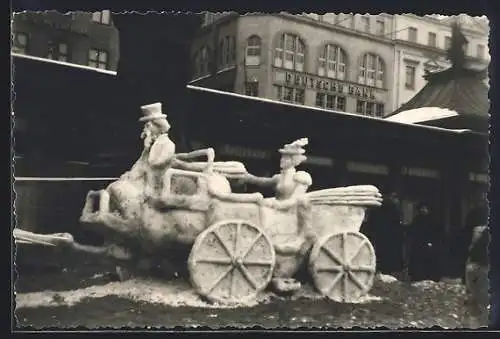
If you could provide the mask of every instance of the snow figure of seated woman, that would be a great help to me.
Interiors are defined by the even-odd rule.
[[[311,224],[311,206],[305,195],[312,183],[311,175],[304,171],[297,171],[296,167],[307,159],[304,148],[308,143],[308,138],[302,138],[286,145],[281,149],[280,172],[272,177],[259,177],[249,174],[241,181],[262,186],[272,186],[275,191],[275,197],[266,199],[262,202],[263,208],[270,208],[278,213],[296,213],[298,225],[298,234],[283,241],[275,240],[275,248],[278,258],[273,281],[275,286],[279,290],[293,290],[301,286],[291,277],[296,273],[303,261],[314,240]],[[262,223],[271,222],[267,220]]]

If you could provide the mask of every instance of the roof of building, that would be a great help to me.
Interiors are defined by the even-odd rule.
[[[465,68],[459,69],[450,68],[443,71],[431,73],[425,76],[428,82],[421,91],[416,94],[413,98],[388,116],[392,116],[401,112],[417,108],[426,107],[437,107],[444,108],[456,111],[460,116],[480,118],[488,119],[489,104],[488,93],[488,86],[483,82],[487,74],[487,70],[481,70],[479,71]]]

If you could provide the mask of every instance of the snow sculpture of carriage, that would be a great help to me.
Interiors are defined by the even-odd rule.
[[[311,203],[311,213],[314,241],[309,243],[298,228],[297,206],[281,211],[256,202],[246,202],[239,198],[249,195],[232,193],[230,183],[222,173],[189,171],[170,168],[164,174],[163,209],[146,207],[143,214],[142,241],[145,247],[171,247],[166,244],[180,245],[190,251],[187,260],[190,280],[193,287],[199,294],[214,302],[229,304],[252,299],[269,285],[273,278],[292,278],[306,261],[315,286],[324,295],[338,302],[353,302],[367,293],[371,287],[375,274],[375,252],[368,239],[359,232],[367,207],[380,205],[381,196],[375,186],[355,186],[323,190],[307,193],[306,197]]]
[[[189,171],[171,168],[163,174],[163,204],[161,208],[145,203],[138,227],[140,234],[139,241],[144,249],[163,249],[165,256],[173,255],[180,248],[186,249],[189,275],[192,286],[201,295],[212,301],[227,304],[250,300],[267,287],[274,278],[292,278],[305,263],[315,286],[323,295],[337,302],[354,302],[366,294],[373,284],[375,273],[375,252],[368,239],[359,232],[367,208],[381,205],[381,195],[375,186],[353,186],[307,192],[304,198],[309,201],[313,240],[307,239],[299,229],[297,205],[285,210],[278,210],[257,202],[247,202],[238,198],[249,195],[233,193],[225,172]],[[101,214],[113,212],[96,210],[88,200],[82,216],[94,216],[86,221],[104,220]],[[27,235],[23,232],[16,235],[18,243],[42,237],[41,241],[46,241],[43,235]],[[225,163],[215,163],[220,169]],[[64,239],[63,235],[58,235],[57,240]],[[243,164],[230,162],[244,168]],[[110,225],[96,225],[103,228]]]

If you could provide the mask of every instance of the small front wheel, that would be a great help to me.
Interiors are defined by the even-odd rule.
[[[376,270],[376,263],[375,252],[369,240],[362,234],[358,232],[341,232],[328,235],[319,240],[313,247],[310,257],[309,269],[314,281],[316,288],[324,295],[336,302],[352,303],[357,301],[368,293],[372,286],[374,281]]]

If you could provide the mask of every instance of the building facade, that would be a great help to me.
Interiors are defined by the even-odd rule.
[[[119,58],[119,35],[111,20],[110,11],[106,10],[94,13],[76,12],[64,14],[55,12],[39,13],[22,12],[13,15],[12,26],[12,42],[11,51],[15,53],[24,54],[103,69],[116,71]]]
[[[321,15],[314,14],[292,15],[284,13],[274,14],[249,14],[241,16],[236,13],[209,13],[192,47],[193,67],[192,85],[200,86],[332,110],[382,117],[398,108],[416,94],[426,84],[423,76],[426,71],[442,70],[450,65],[446,58],[446,52],[451,36],[451,19],[442,19],[426,16],[378,14],[380,15],[327,14]],[[462,23],[469,45],[466,58],[472,66],[485,68],[488,63],[488,24],[473,17]]]
[[[383,36],[377,36],[360,31],[363,22],[361,17],[353,17],[353,27],[346,27],[316,20],[308,16],[282,14],[250,14],[243,16],[236,14],[225,15],[213,23],[202,28],[193,45],[193,79],[190,84],[206,87],[326,109],[364,114],[382,117],[393,108],[391,89],[393,85],[394,46],[391,40]]]
[[[467,67],[475,69],[485,69],[490,61],[488,42],[489,27],[487,22],[477,18],[473,18],[463,15],[453,18],[440,19],[429,16],[422,17],[406,14],[406,15],[393,15],[393,38],[395,42],[395,64],[394,79],[395,87],[393,100],[396,109],[414,97],[427,83],[423,76],[428,72],[434,72],[449,68],[451,64],[447,59],[447,51],[451,43],[451,23],[457,19],[461,26],[461,30],[468,42],[464,47]]]

